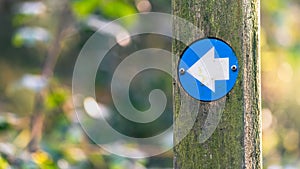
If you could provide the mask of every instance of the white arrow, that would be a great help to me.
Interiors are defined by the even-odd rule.
[[[187,70],[188,73],[198,80],[207,87],[214,92],[215,92],[215,81],[218,80],[229,80],[229,58],[215,58],[215,49],[213,46],[206,54]]]

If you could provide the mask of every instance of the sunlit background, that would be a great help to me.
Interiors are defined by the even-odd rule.
[[[112,169],[121,169],[172,168],[173,153],[169,152],[149,159],[139,160],[118,157],[102,150],[91,141],[82,130],[75,115],[71,98],[72,72],[78,55],[85,42],[93,33],[104,25],[117,18],[135,13],[152,11],[170,13],[171,9],[171,0],[75,0],[67,1],[57,0],[33,1],[11,0],[0,0],[0,147],[0,168],[16,168],[33,169],[37,168],[56,169],[83,169],[87,168]],[[263,151],[264,169],[295,169],[300,168],[300,78],[300,14],[300,0],[261,0],[261,43],[262,65],[263,129]],[[144,137],[157,132],[156,129],[150,130],[148,125],[144,128],[137,128],[127,123],[120,123],[120,117],[115,114],[109,106],[111,102],[111,97],[105,85],[111,72],[107,71],[107,76],[97,76],[96,83],[97,101],[92,98],[86,98],[83,104],[87,114],[93,118],[98,119],[102,117],[94,110],[100,108],[104,116],[110,119],[110,123],[115,125],[117,129],[129,135]],[[120,59],[135,49],[156,45],[163,49],[170,50],[171,39],[161,39],[151,36],[147,36],[123,39],[129,34],[121,25],[115,25],[115,29],[104,32],[100,32],[102,37],[107,39],[107,43],[117,43],[109,57],[116,57],[121,52]],[[133,87],[131,93],[139,93],[131,98],[139,109],[145,110],[148,106],[143,99],[148,97],[147,93],[138,92]],[[152,81],[140,81],[142,77],[137,77],[135,85],[149,84],[166,89],[171,79],[158,82]],[[171,117],[165,116],[163,122],[155,124],[156,128],[166,128],[171,122]],[[128,25],[133,24],[135,20],[126,20],[123,24]],[[122,125],[129,125],[126,131],[122,131]],[[171,90],[165,89],[166,93],[171,94]],[[149,77],[158,72],[150,72]],[[152,132],[145,134],[145,129]]]
[[[263,146],[264,166],[271,169],[292,168],[300,168],[299,146],[300,120],[300,64],[300,5],[300,1],[294,0],[278,0],[268,1],[262,0],[262,17],[261,44],[262,56],[262,85],[263,107]]]

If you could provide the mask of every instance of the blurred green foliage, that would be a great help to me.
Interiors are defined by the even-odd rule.
[[[273,1],[262,1],[262,19],[261,40],[262,62],[262,78],[263,114],[263,146],[264,164],[265,168],[300,168],[299,134],[300,130],[300,91],[299,87],[300,81],[300,31],[299,33],[300,23],[299,17],[300,13],[300,2],[296,0],[275,0]]]
[[[172,154],[168,153],[157,158],[166,159],[158,163],[151,159],[128,159],[113,155],[103,150],[89,139],[82,129],[75,114],[71,97],[71,80],[74,63],[84,43],[98,28],[91,27],[88,22],[90,17],[97,17],[101,22],[106,23],[121,17],[141,12],[154,11],[167,12],[171,9],[170,1],[158,2],[148,2],[146,8],[138,4],[141,0],[76,0],[68,1],[52,0],[40,1],[2,0],[0,4],[0,48],[1,52],[0,65],[0,169],[84,169],[88,168],[103,169],[119,169],[130,168],[143,169],[147,166],[162,167],[172,167]],[[53,77],[48,73],[50,79],[44,79],[46,66],[52,56],[57,57],[57,64],[52,65]],[[38,149],[30,148],[34,134],[37,133]],[[131,127],[126,134],[143,134],[147,136],[143,129],[134,133],[135,128]],[[117,125],[122,131],[121,117],[110,122]],[[106,98],[105,90],[101,84],[96,93],[104,93],[100,96]],[[169,79],[164,79],[158,86],[165,85]],[[107,83],[101,78],[97,78],[97,83]],[[133,24],[134,20],[125,20],[125,24]],[[144,98],[142,93],[134,97]],[[106,34],[103,38],[111,39]],[[136,99],[136,104],[142,101]]]
[[[72,4],[72,8],[74,12],[77,17],[82,18],[86,17],[92,13],[98,13],[102,16],[103,16],[109,19],[117,19],[121,17],[129,15],[134,14],[138,11],[136,9],[134,6],[134,1],[130,1],[114,0],[108,0],[110,1],[104,0],[73,0]]]

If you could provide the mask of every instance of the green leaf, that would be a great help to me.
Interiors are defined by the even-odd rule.
[[[0,168],[3,169],[9,169],[10,167],[7,161],[3,158],[2,157],[1,155],[0,158]]]
[[[57,88],[56,90],[55,88],[53,92],[52,90],[46,98],[45,102],[46,102],[45,104],[48,110],[49,108],[50,110],[61,106],[66,100],[68,96],[69,95],[67,91],[62,88]]]
[[[12,43],[15,47],[20,47],[24,44],[24,40],[23,39],[19,34],[16,34],[13,36]]]
[[[104,15],[111,19],[117,19],[125,16],[134,14],[137,12],[135,8],[131,5],[119,0],[102,0],[99,5],[100,12]],[[133,22],[132,16],[130,20],[126,19],[124,24],[129,24]]]
[[[98,4],[98,1],[96,0],[75,0],[77,1],[72,1],[72,9],[75,14],[78,18],[84,18],[89,15],[93,13],[97,8]]]

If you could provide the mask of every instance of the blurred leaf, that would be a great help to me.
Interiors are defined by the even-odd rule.
[[[29,142],[30,140],[30,131],[28,129],[24,129],[24,130],[20,132],[20,133],[15,139],[13,142],[14,144],[20,148],[25,148]]]
[[[78,18],[83,18],[93,13],[97,8],[99,1],[97,0],[73,0],[72,3],[72,7],[73,11]]]
[[[129,15],[135,14],[137,11],[133,6],[132,4],[125,3],[124,1],[120,0],[74,0],[72,3],[72,7],[73,11],[78,18],[81,19],[85,18],[90,15],[100,12],[103,17],[108,18],[113,20],[116,19]],[[132,24],[135,20],[131,18],[126,19],[125,17],[125,23],[122,24]]]
[[[134,7],[122,1],[118,0],[102,0],[100,4],[99,5],[101,12],[105,15],[111,18],[112,18],[116,19],[124,16],[133,14],[137,12]]]
[[[32,154],[32,157],[35,162],[39,164],[41,164],[46,163],[51,161],[48,155],[49,154],[44,153],[46,152],[38,151],[40,152],[36,152]]]
[[[19,34],[15,34],[13,38],[12,42],[15,47],[20,47],[24,44],[24,40]]]
[[[3,158],[2,157],[1,155],[0,158],[0,168],[3,169],[9,169],[10,167],[7,161]]]
[[[282,0],[272,0],[272,3],[270,3],[270,1],[263,0],[262,2],[262,6],[264,10],[264,11],[271,12],[276,12],[285,7],[286,5],[286,1]]]
[[[56,88],[52,90],[51,90],[46,98],[45,104],[46,108],[50,110],[56,108],[61,107],[66,100],[69,95],[69,93],[65,90],[62,88]]]
[[[3,130],[4,130],[8,129],[10,125],[6,118],[2,116],[0,116],[0,131]]]
[[[16,14],[18,15],[15,15],[12,21],[12,24],[15,26],[19,26],[23,25],[27,23],[30,23],[33,19],[33,17],[31,16],[20,14]]]

